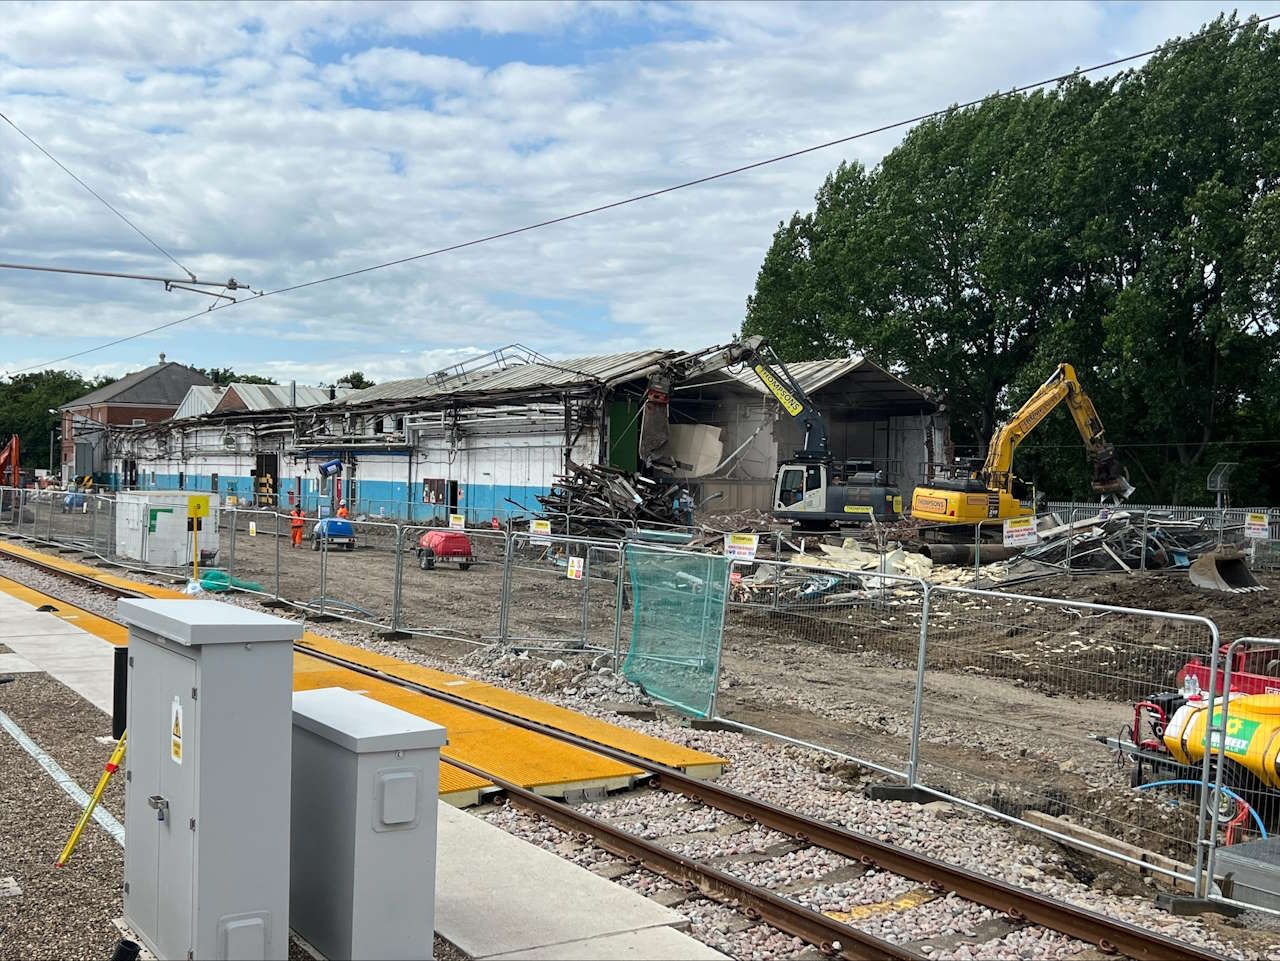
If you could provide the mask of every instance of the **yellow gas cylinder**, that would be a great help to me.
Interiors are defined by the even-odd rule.
[[[1238,695],[1228,696],[1227,726],[1222,753],[1250,771],[1269,787],[1280,789],[1280,694]],[[1176,711],[1166,727],[1163,743],[1176,760],[1184,764],[1194,764],[1203,760],[1206,738],[1207,698],[1191,699]],[[1222,699],[1215,702],[1214,714],[1215,722],[1220,719]],[[1214,754],[1218,753],[1215,735]]]

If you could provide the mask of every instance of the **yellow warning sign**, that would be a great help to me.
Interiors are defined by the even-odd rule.
[[[183,711],[182,705],[179,699],[175,694],[171,706],[171,760],[178,764],[182,764]]]
[[[205,494],[197,494],[188,496],[188,506],[187,517],[192,518],[207,518],[209,515],[209,496]]]

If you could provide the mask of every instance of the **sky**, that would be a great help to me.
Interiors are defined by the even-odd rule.
[[[542,3],[9,3],[0,24],[0,110],[197,276],[273,290],[516,228],[836,138],[1141,50],[1194,30],[1223,9],[1211,3]],[[215,300],[155,283],[0,270],[0,373],[47,365],[116,376],[166,358],[307,383],[327,383],[356,368],[377,381],[428,374],[472,354],[518,343],[555,359],[658,347],[692,349],[725,342],[739,329],[761,260],[780,221],[807,208],[826,173],[846,158],[873,166],[902,139],[900,129],[595,215],[330,283],[238,303],[144,337],[54,365],[47,362],[203,310]],[[0,261],[182,278],[185,274],[13,130],[0,121]],[[1276,8],[1242,3],[1240,15],[1275,13]]]

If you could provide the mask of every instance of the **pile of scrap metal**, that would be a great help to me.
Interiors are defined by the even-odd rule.
[[[662,482],[605,465],[580,465],[569,460],[569,474],[557,477],[549,492],[536,498],[548,516],[568,516],[568,532],[572,534],[618,538],[636,526],[648,523],[667,524],[677,523],[673,505],[681,485],[670,482]],[[553,529],[560,530],[559,523]]]
[[[1176,520],[1165,512],[1104,511],[1096,516],[1065,524],[1053,513],[1039,525],[1040,543],[1022,553],[1025,559],[1074,571],[1118,571],[1187,569],[1194,584],[1212,589],[1234,591],[1263,589],[1251,573],[1242,554],[1229,547],[1222,547],[1222,533],[1208,515]]]

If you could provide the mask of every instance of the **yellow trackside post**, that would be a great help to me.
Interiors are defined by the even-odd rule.
[[[55,863],[55,867],[62,867],[68,861],[96,807],[113,773],[117,770],[125,754],[127,730],[119,739],[90,798],[69,839]]]
[[[192,580],[198,582],[199,577],[198,572],[199,553],[198,548],[198,533],[201,523],[201,519],[209,516],[209,496],[202,494],[188,496],[188,522],[192,535]]]

